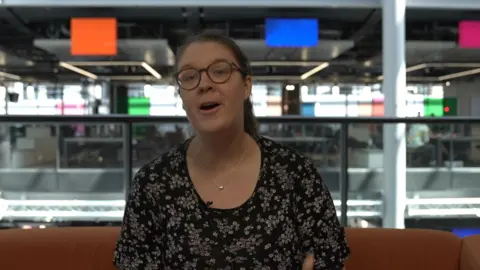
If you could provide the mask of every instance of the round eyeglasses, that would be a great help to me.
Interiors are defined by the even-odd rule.
[[[189,68],[179,71],[175,76],[176,81],[180,87],[185,90],[193,90],[200,84],[202,72],[206,72],[207,75],[212,82],[219,84],[225,83],[231,78],[233,71],[239,71],[243,76],[247,75],[242,71],[233,63],[225,61],[221,61],[219,62],[215,62],[211,64],[207,67],[202,69]]]

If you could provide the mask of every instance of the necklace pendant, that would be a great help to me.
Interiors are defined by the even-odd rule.
[[[225,186],[222,185],[218,186],[218,190],[221,191],[225,190],[224,189],[224,187]]]

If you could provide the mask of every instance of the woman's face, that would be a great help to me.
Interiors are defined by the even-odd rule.
[[[190,122],[197,132],[202,133],[212,133],[228,129],[238,124],[243,127],[243,102],[250,96],[251,90],[251,77],[247,76],[245,79],[239,69],[240,65],[236,60],[231,50],[224,45],[208,41],[210,42],[195,42],[189,45],[184,51],[178,63],[178,72],[179,80],[184,82],[184,87],[189,89],[184,89],[180,82],[180,94],[188,117]],[[230,69],[232,70],[230,78],[227,80]],[[198,77],[198,70],[202,71]],[[200,79],[198,85],[194,83]],[[207,69],[210,76],[207,75]]]

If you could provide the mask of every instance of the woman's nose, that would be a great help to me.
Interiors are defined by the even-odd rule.
[[[203,92],[213,90],[213,86],[214,84],[209,77],[206,71],[202,72],[201,71],[200,78],[199,88],[200,92]]]

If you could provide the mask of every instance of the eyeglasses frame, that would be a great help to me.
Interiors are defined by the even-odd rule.
[[[205,68],[200,69],[190,68],[184,69],[179,71],[174,75],[175,79],[176,82],[179,87],[180,88],[184,90],[189,91],[193,90],[199,86],[202,79],[202,73],[205,72],[209,79],[213,82],[217,84],[223,84],[229,81],[234,71],[238,71],[243,77],[247,77],[248,73],[239,68],[236,63],[231,62],[227,61],[218,61],[212,63]],[[229,64],[230,68],[230,75],[224,81],[220,82],[213,80],[210,76],[208,72],[208,69],[212,67],[214,65],[219,63],[225,63]],[[184,88],[181,83],[179,77],[180,73],[184,72],[186,70],[194,70],[199,73],[199,78],[197,83],[196,83],[194,87],[188,88]]]

